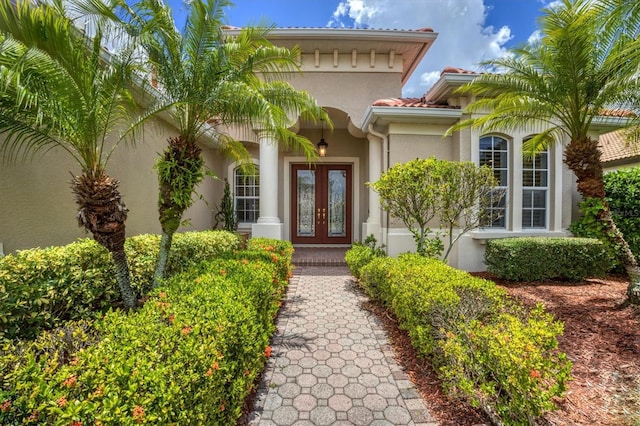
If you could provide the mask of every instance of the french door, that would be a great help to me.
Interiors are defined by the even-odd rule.
[[[291,236],[292,243],[302,244],[351,244],[352,214],[352,165],[313,164],[292,164],[292,171]]]

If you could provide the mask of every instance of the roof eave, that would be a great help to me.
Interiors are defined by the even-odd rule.
[[[395,107],[379,106],[369,106],[365,112],[362,122],[362,129],[368,129],[369,124],[374,125],[378,120],[401,122],[425,122],[430,119],[435,121],[453,124],[462,117],[462,113],[461,109],[445,108]]]
[[[478,74],[445,73],[444,73],[424,96],[428,101],[438,102],[444,100],[452,94],[454,90],[472,81],[480,75]]]

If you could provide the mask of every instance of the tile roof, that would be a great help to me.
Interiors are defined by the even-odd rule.
[[[445,74],[464,74],[479,75],[480,73],[473,71],[460,68],[457,67],[447,66],[442,71],[440,75],[441,77]]]
[[[636,115],[633,111],[621,109],[604,109],[600,110],[599,115],[603,116],[612,117],[622,117],[629,118],[636,117]]]
[[[373,104],[373,106],[382,106],[403,107],[426,108],[460,109],[460,107],[452,106],[445,104],[428,101],[423,97],[420,98],[410,97],[408,98],[388,98],[376,100]]]
[[[629,144],[625,135],[625,131],[621,130],[615,131],[600,135],[599,140],[599,147],[602,153],[601,158],[601,162],[606,163],[618,160],[631,159],[629,158],[640,157],[640,147]]]

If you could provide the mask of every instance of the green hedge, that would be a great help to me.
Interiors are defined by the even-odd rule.
[[[13,337],[31,338],[42,330],[59,326],[65,321],[91,318],[97,310],[101,312],[121,303],[109,253],[92,240],[84,239],[62,247],[39,248],[21,251],[0,259],[0,337]],[[167,269],[169,276],[203,260],[212,258],[238,248],[239,240],[234,234],[221,231],[177,233],[174,238]],[[150,287],[158,251],[160,237],[156,235],[142,235],[128,238],[125,245],[130,265],[132,285],[139,294],[146,294]]]
[[[581,238],[560,238],[528,237],[526,238],[510,238],[491,240],[487,242],[485,254],[485,261],[488,270],[501,278],[519,281],[541,281],[551,279],[566,279],[574,281],[579,281],[589,277],[600,277],[605,275],[607,271],[611,269],[612,261],[605,247],[601,241],[595,239]]]
[[[362,267],[371,262],[374,258],[387,256],[383,248],[379,248],[375,246],[375,239],[373,239],[373,243],[371,244],[355,242],[345,254],[345,261],[351,272],[356,278],[360,278],[360,272]]]
[[[236,257],[205,262],[169,279],[158,289],[152,292],[142,308],[125,314],[121,311],[109,311],[93,325],[85,321],[70,322],[60,328],[44,333],[33,342],[6,342],[0,354],[0,424],[34,423],[127,425],[142,424],[235,424],[241,413],[243,403],[269,356],[268,341],[274,329],[273,322],[290,270],[282,266],[292,250],[290,245],[273,243],[273,250],[265,253],[258,248],[263,242],[256,242],[249,251],[236,252]]]
[[[563,325],[544,312],[541,306],[529,311],[510,299],[504,291],[492,282],[473,277],[467,273],[450,267],[438,260],[414,255],[406,255],[399,258],[379,258],[362,268],[361,281],[367,292],[383,301],[397,315],[401,328],[407,330],[418,353],[431,361],[442,379],[446,390],[451,394],[465,398],[474,406],[479,406],[494,419],[506,425],[526,425],[555,407],[554,400],[563,394],[572,364],[557,349],[557,337],[562,331]]]

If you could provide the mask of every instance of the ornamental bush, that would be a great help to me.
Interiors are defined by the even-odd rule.
[[[485,254],[485,262],[489,271],[504,279],[519,281],[540,281],[552,279],[565,279],[573,281],[580,281],[588,277],[600,277],[605,275],[607,271],[611,269],[612,259],[608,251],[601,241],[595,239],[581,238],[561,238],[527,237],[525,238],[510,238],[491,240],[487,242]]]
[[[557,338],[564,326],[556,321],[539,306],[529,311],[508,297],[505,291],[489,281],[473,277],[467,273],[450,267],[437,260],[414,255],[405,255],[398,258],[378,258],[362,268],[361,281],[367,292],[378,298],[396,314],[401,328],[407,330],[413,345],[419,354],[432,362],[449,394],[464,398],[490,415],[496,424],[513,425],[531,424],[544,413],[554,408],[554,400],[563,394],[569,376],[571,364],[564,355],[557,350]]]
[[[13,337],[32,338],[42,330],[59,326],[65,321],[91,318],[98,312],[102,312],[119,303],[120,298],[117,288],[115,275],[108,251],[92,240],[83,239],[66,246],[30,249],[0,258],[0,337]],[[206,259],[210,259],[238,248],[238,239],[234,234],[221,231],[206,231],[180,233],[175,235],[166,273],[172,275]],[[150,288],[158,252],[159,235],[141,235],[126,239],[125,248],[130,263],[131,283],[138,294],[146,294]]]
[[[63,327],[43,333],[34,341],[17,343],[5,340],[0,353],[0,423],[72,424],[78,422],[99,425],[172,424],[190,425],[213,424],[235,424],[240,416],[243,404],[270,353],[269,342],[284,277],[278,275],[278,263],[269,255],[269,262],[257,260],[255,254],[239,252],[236,259],[219,259],[204,262],[167,280],[161,287],[151,292],[142,308],[126,313],[111,310],[93,324],[82,321],[68,323]],[[273,251],[279,257],[283,252]]]
[[[375,258],[386,256],[384,246],[378,247],[376,239],[371,235],[365,239],[364,243],[356,242],[351,247],[345,254],[345,260],[351,272],[356,278],[360,278],[360,269]]]

